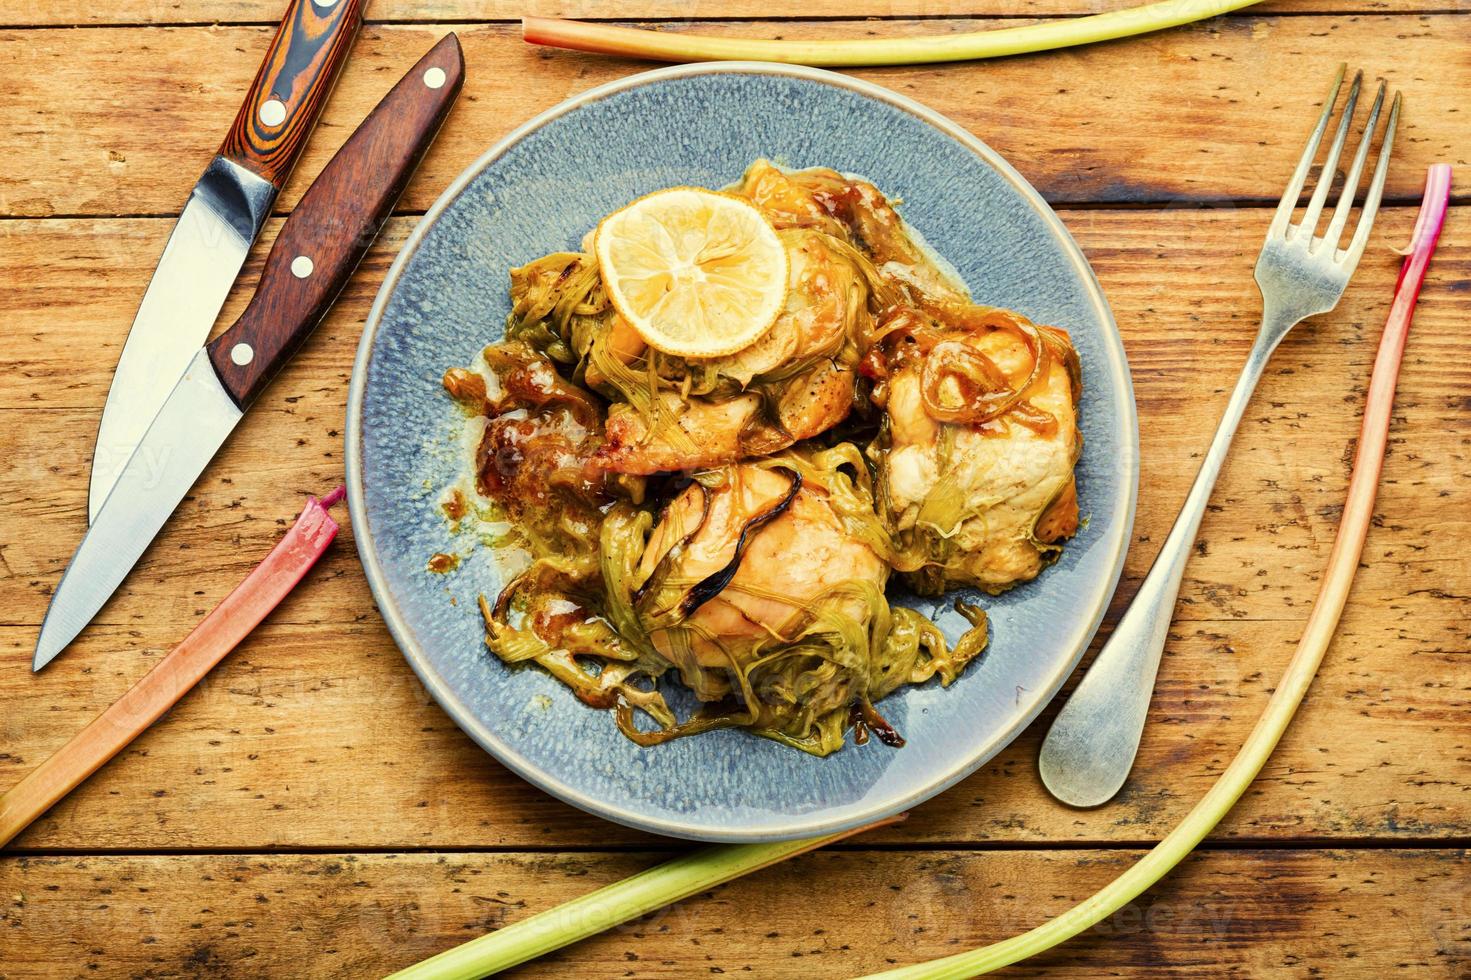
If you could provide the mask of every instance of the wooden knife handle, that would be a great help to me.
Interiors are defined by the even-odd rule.
[[[254,400],[320,321],[373,241],[438,130],[463,82],[464,64],[456,35],[448,34],[377,105],[310,186],[282,228],[267,260],[255,295],[237,321],[206,347],[217,375],[242,410]]]
[[[360,27],[365,0],[291,0],[247,96],[218,154],[244,166],[278,188],[284,184],[303,148]]]

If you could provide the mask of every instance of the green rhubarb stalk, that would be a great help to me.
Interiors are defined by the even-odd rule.
[[[1150,4],[1082,17],[1057,19],[1022,26],[969,33],[907,37],[812,40],[730,38],[649,30],[533,16],[523,17],[523,39],[529,43],[611,55],[672,62],[748,60],[839,67],[921,64],[984,59],[1063,48],[1148,33],[1202,20],[1252,5],[1260,0],[1164,0]]]
[[[1451,183],[1451,167],[1440,163],[1430,168],[1421,208],[1372,373],[1358,448],[1345,506],[1324,580],[1295,654],[1261,718],[1229,767],[1184,820],[1141,860],[1100,891],[1073,908],[1027,933],[972,951],[873,975],[864,980],[959,980],[996,970],[1047,950],[1080,933],[1118,911],[1177,866],[1224,817],[1264,766],[1302,701],[1330,643],[1349,593],[1369,528],[1384,456],[1398,372],[1416,301],[1444,220]]]
[[[388,980],[470,980],[499,972],[765,867],[874,828],[902,821],[902,815],[858,828],[818,838],[774,843],[712,847],[685,855],[451,949],[392,975]]]

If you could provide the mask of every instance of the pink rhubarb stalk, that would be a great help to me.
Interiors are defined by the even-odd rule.
[[[340,486],[319,501],[310,497],[301,515],[273,550],[188,636],[116,702],[0,799],[0,847],[6,843],[124,748],[171,707],[238,644],[289,594],[327,549],[339,529],[327,510],[342,500],[346,491]]]

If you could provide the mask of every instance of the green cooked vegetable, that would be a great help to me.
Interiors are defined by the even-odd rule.
[[[968,608],[974,626],[951,650],[935,625],[911,609],[889,606],[880,580],[840,581],[798,601],[738,582],[741,548],[731,563],[735,568],[706,599],[740,593],[793,612],[778,628],[742,638],[719,634],[698,618],[700,587],[710,583],[682,578],[678,566],[692,533],[669,550],[649,573],[645,559],[655,525],[652,509],[625,500],[614,503],[602,520],[597,548],[573,557],[543,555],[504,589],[496,604],[482,603],[489,648],[508,664],[535,661],[569,686],[586,704],[615,708],[618,727],[631,739],[646,746],[718,728],[739,727],[821,756],[841,748],[847,728],[856,727],[860,743],[872,732],[891,745],[903,742],[872,704],[899,687],[938,676],[947,686],[987,645],[984,614]],[[783,516],[801,487],[830,511],[857,546],[883,555],[889,548],[887,536],[874,512],[868,473],[857,448],[847,442],[823,451],[784,454],[751,465],[789,475],[792,492],[743,523],[742,537]],[[671,669],[705,704],[694,716],[677,720],[656,684]],[[690,487],[697,493],[727,493],[733,475],[727,470],[696,473]],[[701,642],[719,649],[720,667],[703,662],[691,651]],[[573,620],[548,641],[558,615]],[[638,725],[640,711],[657,725],[652,729]]]

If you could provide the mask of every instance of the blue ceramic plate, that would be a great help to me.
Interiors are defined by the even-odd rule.
[[[379,608],[408,660],[435,698],[466,732],[514,772],[571,804],[620,823],[662,834],[718,841],[778,840],[835,832],[911,808],[966,776],[1010,742],[1058,691],[1095,632],[1121,570],[1137,486],[1137,425],[1125,355],[1108,306],[1080,250],[1038,193],[995,152],[943,117],[893,92],[843,75],[796,67],[734,63],[661,69],[598,87],[543,114],[495,145],[448,188],[418,226],[391,268],[366,325],[353,372],[347,419],[349,502],[360,555]],[[822,165],[865,177],[903,202],[903,215],[960,273],[978,299],[1069,329],[1082,359],[1085,383],[1080,498],[1086,524],[1056,566],[1000,598],[980,597],[993,625],[990,651],[947,691],[932,683],[891,695],[880,708],[909,741],[897,751],[872,740],[822,759],[729,729],[643,749],[620,736],[609,713],[586,707],[539,669],[507,669],[484,648],[476,595],[496,596],[501,583],[491,556],[479,548],[448,576],[425,571],[434,552],[472,550],[451,534],[437,505],[441,491],[470,466],[458,436],[464,418],[439,386],[446,367],[467,364],[484,345],[500,338],[508,309],[507,270],[550,251],[573,248],[598,219],[643,194],[676,184],[720,187],[737,179],[750,161],[764,156],[795,169]],[[965,628],[950,598],[918,604],[954,638]]]

